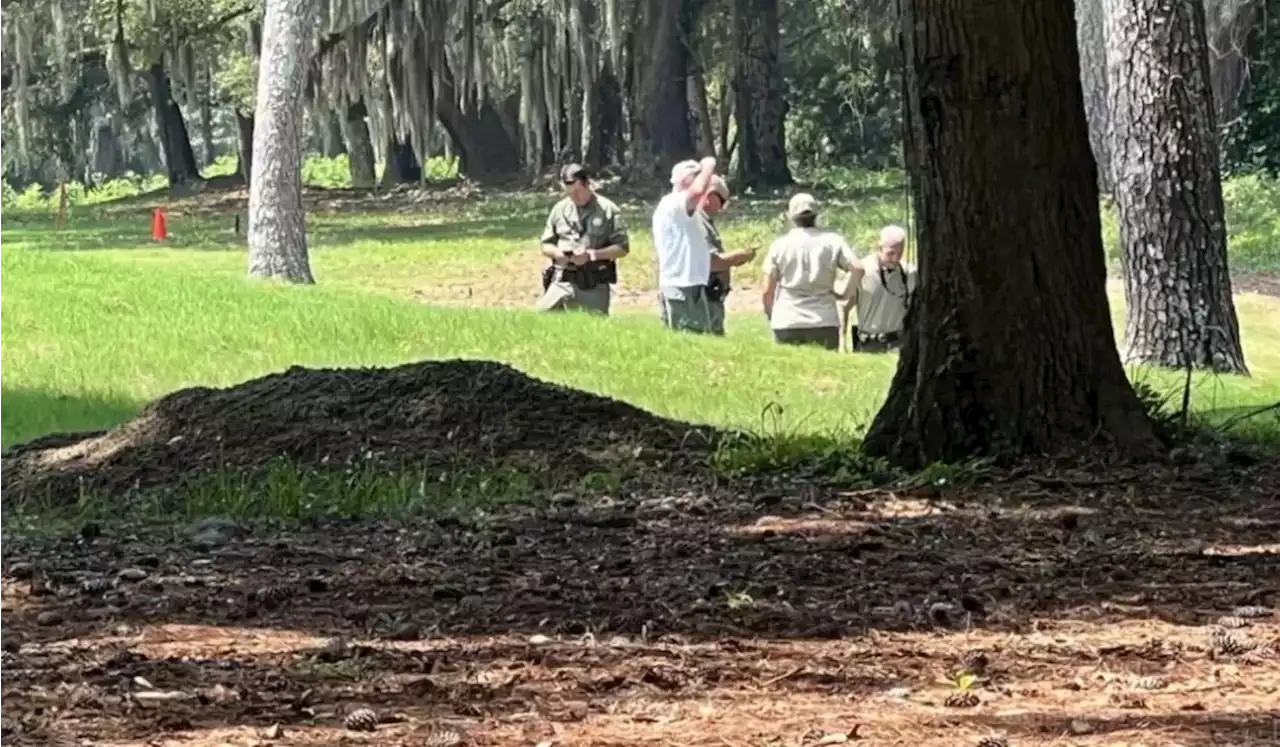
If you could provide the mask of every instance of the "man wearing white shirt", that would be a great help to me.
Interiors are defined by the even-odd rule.
[[[663,320],[668,328],[706,334],[713,330],[707,292],[707,285],[712,269],[711,251],[698,210],[702,200],[712,186],[716,161],[712,156],[699,161],[683,161],[673,167],[671,177],[672,191],[659,202],[653,215],[652,230],[658,269],[659,294],[663,309]]]

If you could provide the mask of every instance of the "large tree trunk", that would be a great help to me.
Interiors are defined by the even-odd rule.
[[[307,250],[305,216],[301,195],[303,93],[310,50],[311,28],[318,0],[267,0],[263,27],[260,73],[257,86],[248,233],[250,275],[277,278],[297,283],[314,283]]]
[[[778,0],[734,0],[734,20],[736,44],[734,82],[737,104],[735,111],[740,140],[737,176],[739,181],[747,186],[784,185],[792,183],[792,176],[787,164],[785,148],[785,119],[788,107],[782,93]]]
[[[320,121],[318,125],[321,129],[321,151],[323,156],[327,158],[333,158],[347,153],[340,120],[336,113],[326,107],[320,114]]]
[[[252,113],[247,113],[237,108],[233,110],[237,124],[237,134],[238,162],[237,171],[244,180],[246,184],[250,183],[252,172],[253,150],[255,121]]]
[[[865,450],[909,467],[982,455],[1012,457],[1073,449],[1100,439],[1127,456],[1152,456],[1158,447],[1150,423],[1124,373],[1115,345],[1105,289],[1106,269],[1101,237],[1096,170],[1090,155],[1070,0],[1027,4],[1021,0],[992,0],[976,5],[937,0],[904,0],[902,21],[907,83],[908,146],[917,213],[921,284],[909,315],[906,341],[890,391],[867,436]]]
[[[637,30],[636,49],[636,76],[637,100],[632,110],[635,120],[634,135],[632,140],[633,166],[640,172],[658,173],[678,161],[695,155],[687,93],[688,51],[685,46],[681,25],[686,15],[682,6],[690,0],[648,0],[646,9],[647,17],[643,37]]]
[[[184,117],[172,94],[170,79],[163,62],[156,62],[149,67],[149,79],[151,90],[151,99],[157,131],[163,153],[170,185],[174,186],[201,179]]]
[[[399,184],[419,184],[422,180],[422,168],[412,146],[408,143],[393,137],[388,143],[386,149],[387,156],[383,176],[381,182],[382,187],[389,188]]]
[[[1075,13],[1085,108],[1091,147],[1098,169],[1101,190],[1108,195],[1112,192],[1110,152],[1108,143],[1107,75],[1104,0],[1076,0]]]
[[[349,156],[349,165],[353,186],[359,188],[372,188],[376,182],[375,158],[370,131],[366,118],[368,113],[363,99],[358,99],[346,108],[344,123],[344,135]]]
[[[1200,367],[1227,372],[1246,372],[1229,275],[1214,104],[1212,100],[1202,3],[1196,2],[1163,3],[1152,0],[1107,0],[1110,143],[1120,223],[1126,294],[1126,358],[1130,361],[1178,367]]]

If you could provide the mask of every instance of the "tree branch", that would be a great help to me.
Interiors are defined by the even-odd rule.
[[[249,4],[228,12],[211,22],[202,26],[197,27],[189,32],[179,36],[179,41],[185,41],[203,36],[207,34],[218,30],[227,24],[256,10],[258,4],[251,2]]]

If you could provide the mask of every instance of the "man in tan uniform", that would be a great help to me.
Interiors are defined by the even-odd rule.
[[[794,196],[787,207],[794,228],[775,241],[761,266],[765,281],[763,305],[776,341],[785,344],[818,344],[830,350],[839,350],[840,324],[836,285],[839,271],[852,272],[857,263],[856,255],[844,239],[834,232],[816,228],[818,202],[810,195],[801,193]]]
[[[703,201],[699,213],[712,254],[712,272],[707,292],[712,334],[724,336],[725,332],[725,299],[731,288],[731,268],[746,264],[754,260],[756,253],[754,249],[749,249],[725,253],[723,241],[712,218],[724,211],[730,199],[730,191],[725,180],[719,175],[713,177],[711,190]]]
[[[552,209],[541,237],[541,252],[551,263],[543,273],[544,294],[537,303],[538,311],[580,310],[607,315],[610,307],[611,285],[617,282],[616,261],[629,253],[629,239],[619,208],[611,201],[595,193],[589,183],[590,173],[579,164],[570,164],[562,169],[561,178],[566,194]]]
[[[848,348],[861,352],[886,352],[900,347],[907,312],[918,282],[916,267],[901,262],[907,236],[905,229],[892,224],[881,231],[879,251],[862,259],[850,275],[848,288],[842,308],[841,330],[848,330],[849,314],[855,307],[857,311],[857,323],[845,336]]]

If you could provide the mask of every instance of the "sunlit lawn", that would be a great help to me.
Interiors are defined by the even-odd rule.
[[[536,289],[534,243],[548,200],[525,196],[514,200],[355,214],[321,213],[310,217],[317,287],[290,288],[245,281],[243,239],[233,234],[231,217],[170,216],[171,241],[162,248],[149,240],[146,213],[115,213],[91,220],[79,215],[63,232],[43,223],[5,221],[3,261],[3,442],[7,445],[49,432],[106,427],[127,418],[149,400],[177,388],[200,384],[227,385],[293,365],[388,365],[425,358],[476,357],[504,360],[536,376],[624,399],[665,415],[697,422],[765,430],[854,433],[866,424],[882,399],[895,362],[891,357],[838,355],[774,345],[758,313],[742,313],[731,319],[728,339],[712,339],[668,334],[652,314],[634,306],[610,319],[541,316],[520,310],[434,307],[411,300],[420,291],[455,284],[491,288],[508,305],[522,305]],[[1280,399],[1280,300],[1247,294],[1237,300],[1253,378],[1197,376],[1194,403],[1201,411],[1255,406]],[[865,249],[883,223],[900,219],[901,199],[892,195],[834,207],[827,219]],[[747,202],[724,223],[730,245],[765,245],[779,227],[778,204]],[[651,285],[650,252],[645,217],[630,203],[634,249],[623,269],[627,291],[644,295]],[[1167,389],[1177,385],[1177,375],[1137,373]],[[738,274],[745,286],[755,281],[755,267]]]

